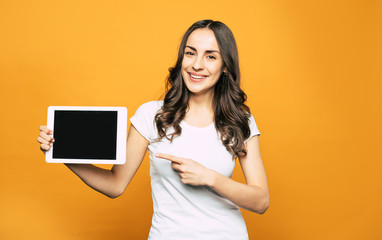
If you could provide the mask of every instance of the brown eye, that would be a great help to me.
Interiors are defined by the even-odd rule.
[[[207,58],[210,59],[216,59],[216,57],[212,55],[208,55]]]
[[[192,52],[188,51],[184,53],[187,55],[193,56],[195,54]]]

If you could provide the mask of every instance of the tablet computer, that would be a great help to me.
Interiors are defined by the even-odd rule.
[[[48,118],[47,127],[53,131],[53,138],[56,140],[50,150],[46,152],[46,161],[50,163],[81,163],[104,164],[124,164],[126,160],[127,117],[127,109],[124,107],[94,107],[64,106],[50,106],[48,109]]]

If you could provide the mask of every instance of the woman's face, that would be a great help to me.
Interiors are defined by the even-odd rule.
[[[219,79],[222,72],[223,61],[217,41],[212,30],[205,28],[201,29],[197,29],[191,33],[186,43],[181,71],[185,84],[190,92],[196,94],[202,94],[211,92]]]

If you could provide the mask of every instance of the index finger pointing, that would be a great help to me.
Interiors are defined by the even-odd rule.
[[[178,157],[168,154],[160,153],[156,153],[155,156],[159,158],[165,159],[170,161],[173,162],[180,164],[182,163],[182,159]]]

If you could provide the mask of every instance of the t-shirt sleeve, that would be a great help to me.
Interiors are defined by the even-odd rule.
[[[130,121],[132,125],[136,128],[138,132],[150,142],[152,142],[153,139],[157,138],[157,132],[155,123],[154,119],[157,112],[161,107],[159,102],[157,101],[152,101],[142,104],[137,110],[134,116],[130,118]]]
[[[244,142],[245,143],[249,141],[253,136],[260,135],[260,131],[258,130],[257,125],[254,118],[252,114],[251,115],[249,119],[250,135]]]

